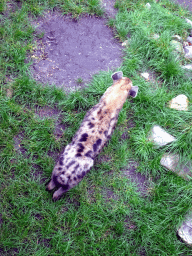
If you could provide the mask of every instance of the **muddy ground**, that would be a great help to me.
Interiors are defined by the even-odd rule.
[[[182,6],[186,8],[188,8],[189,11],[192,12],[192,0],[172,0],[176,3],[178,3]]]
[[[101,70],[107,71],[108,69],[113,70],[122,65],[122,47],[120,42],[114,38],[112,31],[106,24],[107,20],[104,18],[93,17],[85,15],[77,20],[72,19],[70,16],[62,16],[62,14],[52,12],[54,13],[47,13],[43,19],[42,18],[33,23],[36,28],[36,34],[43,37],[37,40],[37,45],[32,58],[34,62],[31,69],[34,78],[43,83],[55,84],[57,86],[62,88],[66,91],[74,90],[80,88],[81,88],[90,82],[92,75],[97,73]]]

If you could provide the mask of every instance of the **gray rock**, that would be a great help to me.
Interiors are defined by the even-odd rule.
[[[182,66],[182,67],[189,70],[192,70],[192,64],[188,64],[184,66]]]
[[[186,95],[182,94],[179,95],[171,100],[169,103],[169,107],[177,110],[182,110],[187,111],[188,109],[188,99]]]
[[[150,7],[152,6],[148,3],[144,6],[148,9],[152,8]]]
[[[171,37],[174,39],[174,40],[180,42],[181,44],[183,40],[182,39],[179,35],[175,35]]]
[[[191,246],[192,246],[192,212],[190,212],[185,218],[185,219],[182,224],[180,228],[179,227],[177,234],[178,232],[179,237],[187,244]]]
[[[180,53],[183,53],[184,54],[183,46],[182,43],[179,42],[175,40],[173,40],[170,42],[171,46],[173,46],[175,50],[176,51]]]
[[[183,164],[180,160],[180,156],[177,154],[164,154],[160,161],[161,165],[162,165],[168,169],[172,171],[186,180],[191,180],[192,176],[192,162],[188,162],[190,161],[184,163],[183,161]]]
[[[192,45],[192,37],[188,36],[190,37],[187,37],[187,41],[191,43]]]
[[[184,66],[181,67],[184,69],[185,69],[185,76],[191,79],[192,77],[192,64],[188,64]]]
[[[163,146],[167,144],[176,140],[177,139],[168,133],[163,129],[159,126],[158,125],[154,125],[151,130],[148,137],[148,140],[153,142],[154,143],[156,148],[159,147]]]
[[[184,48],[185,54],[185,58],[191,59],[192,57],[192,46],[187,46],[185,47]]]
[[[183,43],[183,47],[189,46],[189,42],[185,41]]]
[[[149,80],[149,73],[145,72],[140,74],[142,75],[141,76],[145,78],[147,80]]]
[[[192,21],[186,18],[185,17],[186,22],[191,25],[192,28]]]

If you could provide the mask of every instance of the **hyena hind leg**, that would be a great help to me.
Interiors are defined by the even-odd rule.
[[[51,180],[48,184],[46,188],[46,190],[49,190],[47,191],[52,190],[55,188],[55,184],[52,179]]]
[[[65,189],[61,187],[59,189],[54,192],[53,197],[53,201],[57,201],[63,194],[64,193],[68,191],[70,189]]]

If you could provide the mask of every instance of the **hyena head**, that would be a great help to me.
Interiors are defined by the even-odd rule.
[[[123,72],[121,71],[120,71],[113,73],[112,76],[111,76],[117,89],[116,88],[117,94],[118,96],[118,90],[121,94],[122,89],[123,90],[128,92],[128,95],[132,96],[134,99],[137,95],[138,91],[138,86],[132,86],[132,82],[129,78],[125,77],[123,77]]]

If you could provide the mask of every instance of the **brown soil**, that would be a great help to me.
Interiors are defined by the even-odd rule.
[[[149,179],[144,175],[136,171],[138,166],[138,163],[133,161],[131,161],[125,170],[122,170],[122,175],[126,177],[132,181],[133,182],[134,182],[137,188],[137,191],[141,193],[139,194],[144,197],[147,196],[148,196],[149,193],[152,185]]]
[[[178,3],[185,8],[188,8],[189,11],[192,11],[192,1],[190,0],[174,0],[175,3]]]
[[[43,37],[37,40],[37,45],[32,57],[34,61],[31,70],[35,79],[43,83],[55,84],[57,86],[62,88],[66,91],[68,91],[83,87],[90,82],[92,75],[97,73],[102,70],[115,69],[121,65],[123,55],[121,49],[123,48],[118,40],[114,39],[114,36],[111,30],[106,24],[107,20],[104,18],[92,17],[85,15],[76,20],[73,19],[69,16],[63,16],[58,13],[55,12],[51,13],[47,13],[44,18],[40,18],[32,24],[36,27],[36,33]]]

